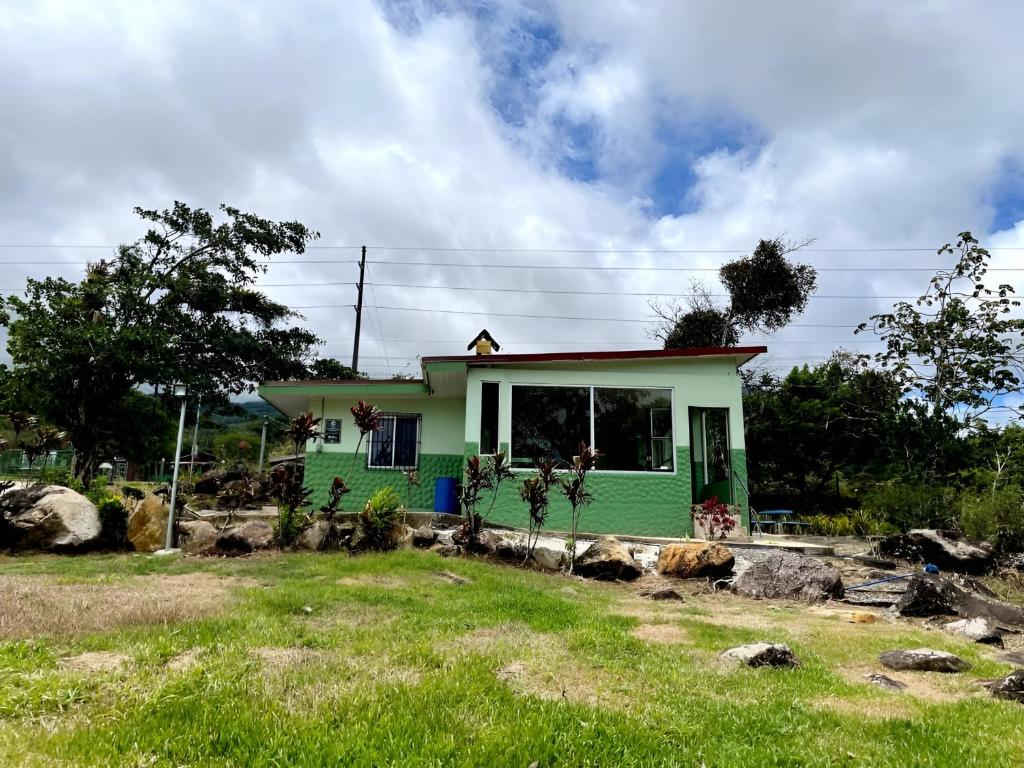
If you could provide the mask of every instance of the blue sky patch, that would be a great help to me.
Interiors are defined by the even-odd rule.
[[[989,202],[993,209],[993,218],[990,230],[995,231],[1010,229],[1019,221],[1024,220],[1024,162],[1012,159],[1003,163],[996,180],[991,190]]]

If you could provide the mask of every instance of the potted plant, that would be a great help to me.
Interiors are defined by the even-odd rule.
[[[740,528],[741,517],[739,508],[720,501],[716,496],[712,496],[700,504],[693,505],[691,509],[691,515],[693,522],[694,538],[704,538],[709,541],[727,538],[731,532]]]

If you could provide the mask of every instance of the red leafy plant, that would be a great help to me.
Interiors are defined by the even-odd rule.
[[[729,505],[719,501],[718,496],[711,496],[692,512],[694,521],[700,525],[704,531],[708,540],[725,539],[729,532],[733,530],[737,524]]]
[[[468,457],[464,474],[464,480],[457,489],[457,494],[465,519],[456,539],[471,544],[476,542],[485,520],[495,505],[502,481],[510,479],[514,477],[504,452],[499,452],[486,461],[477,455]],[[479,505],[484,499],[490,491],[490,501],[487,511],[482,515],[477,510]]]
[[[556,463],[552,461],[537,461],[535,466],[537,471],[535,475],[525,479],[519,488],[520,497],[529,507],[529,525],[526,554],[523,563],[528,563],[538,542],[541,530],[546,521],[550,502],[549,493],[551,486],[558,482],[555,473]]]
[[[312,411],[302,413],[291,421],[288,430],[284,433],[292,442],[294,455],[298,456],[309,440],[320,438],[320,432],[318,426],[321,420],[320,418],[315,418]]]
[[[576,541],[579,518],[583,509],[591,504],[594,498],[585,485],[586,479],[589,473],[596,468],[597,461],[603,454],[581,441],[578,450],[578,454],[574,456],[568,468],[568,477],[561,479],[561,493],[569,502],[571,509],[571,536],[567,544],[570,554],[570,562],[569,573],[573,572],[576,556]]]

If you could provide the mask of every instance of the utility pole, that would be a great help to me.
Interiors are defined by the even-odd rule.
[[[355,324],[353,353],[351,366],[355,375],[358,375],[358,361],[360,337],[361,319],[363,300],[364,279],[367,247],[363,244],[361,255],[359,273],[358,289]]]

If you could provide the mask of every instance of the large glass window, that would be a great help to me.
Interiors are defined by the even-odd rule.
[[[480,446],[479,450],[481,454],[496,454],[498,450],[499,393],[499,384],[495,382],[482,382],[481,389]]]
[[[512,389],[512,466],[528,467],[538,460],[571,461],[581,441],[593,446],[603,453],[597,464],[597,470],[630,471],[659,471],[670,472],[674,470],[674,444],[672,426],[671,393],[670,389],[536,386],[514,385]]]
[[[512,389],[511,449],[513,466],[530,467],[538,460],[550,460],[570,462],[577,451],[580,442],[591,443],[590,404],[590,387],[529,386],[515,385]]]
[[[671,391],[666,389],[594,388],[594,445],[603,455],[598,462],[598,469],[626,471],[672,471],[674,467],[671,407]]]
[[[381,418],[378,430],[371,432],[368,448],[368,467],[384,469],[415,469],[418,465],[420,421],[420,414],[384,414]]]

